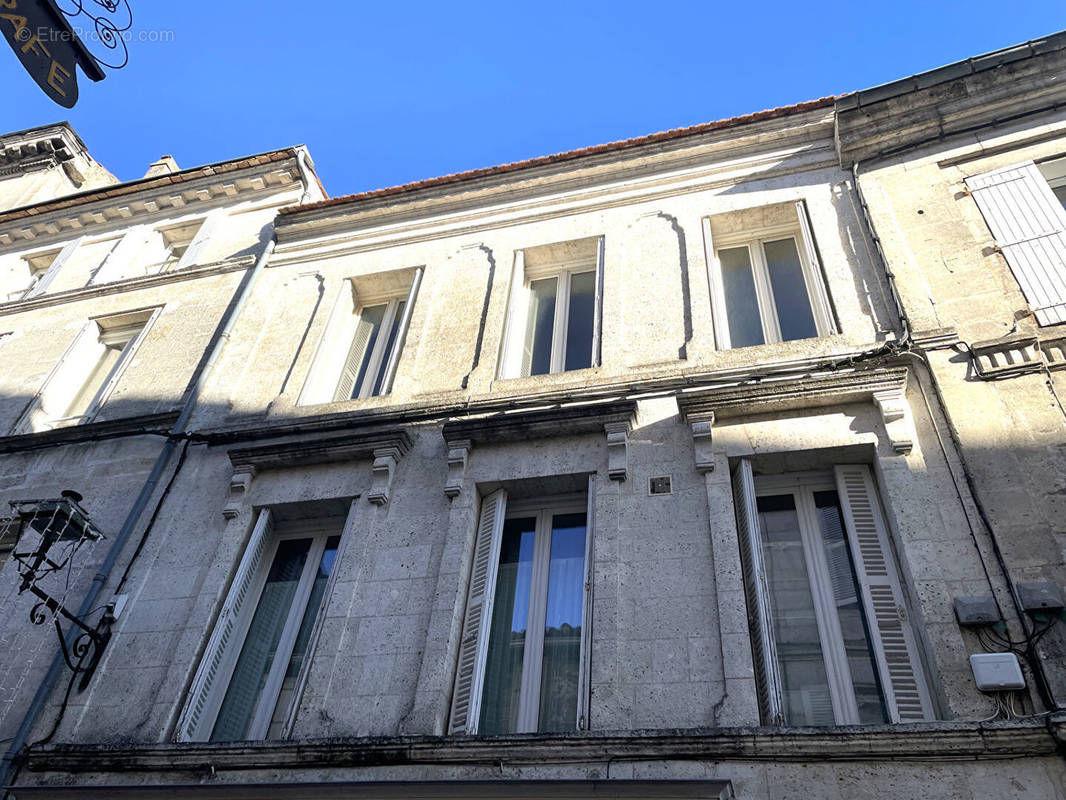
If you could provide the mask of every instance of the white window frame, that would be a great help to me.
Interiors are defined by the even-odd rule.
[[[712,239],[711,217],[703,217],[705,253],[711,274],[713,320],[718,349],[732,349],[729,328],[729,310],[727,306],[721,262],[719,256],[720,250],[747,247],[751,265],[760,321],[765,345],[782,343],[777,305],[773,295],[764,248],[765,243],[790,239],[794,240],[818,338],[838,332],[808,216],[805,201],[795,201],[797,221],[777,226],[747,229]]]
[[[11,293],[7,297],[7,302],[13,302],[28,299],[38,293],[37,289],[51,269],[62,252],[62,248],[48,248],[48,249],[22,255],[21,260],[25,264],[28,274],[28,282],[26,286]],[[42,263],[44,259],[48,263]]]
[[[551,520],[555,514],[586,513],[586,529],[582,607],[582,636],[578,675],[577,707],[575,711],[575,731],[589,728],[591,626],[593,597],[592,584],[595,530],[596,475],[590,475],[587,492],[538,498],[509,501],[505,489],[483,498],[474,557],[476,570],[479,551],[487,547],[488,564],[483,596],[478,602],[478,609],[471,608],[474,597],[468,596],[463,628],[463,638],[456,677],[456,690],[453,694],[449,732],[477,734],[479,726],[484,683],[504,524],[507,519],[536,516],[536,523],[530,597],[516,733],[536,732],[539,721],[540,690],[543,662],[543,623],[546,613],[550,558]],[[471,645],[469,673],[464,674],[465,652]],[[469,684],[468,696],[459,699],[459,687]],[[536,630],[529,625],[530,619],[543,620]],[[476,590],[474,576],[470,590],[472,596]],[[476,630],[468,629],[476,617]]]
[[[242,604],[232,636],[228,641],[220,668],[203,714],[200,729],[203,733],[202,740],[209,741],[217,721],[221,706],[232,681],[235,668],[280,544],[287,540],[311,538],[312,542],[269,673],[244,741],[265,740],[274,716],[288,664],[310,597],[316,575],[329,538],[339,537],[340,541],[330,575],[308,644],[307,656],[296,682],[291,705],[286,711],[282,738],[290,732],[317,641],[323,610],[329,598],[331,585],[344,540],[343,531],[314,520],[302,526],[292,522],[285,522],[285,532],[270,531],[271,540],[258,564],[248,592],[249,601]]]
[[[346,397],[334,396],[334,401],[344,401],[352,399],[364,399],[372,396],[373,389],[382,369],[388,369],[391,363],[397,360],[391,357],[386,361],[389,334],[396,320],[400,304],[405,298],[394,298],[384,303],[365,304],[356,315],[361,321],[365,309],[385,305],[386,307],[362,383],[359,387],[356,397]],[[380,395],[388,394],[390,387],[383,378]],[[401,334],[398,330],[393,350],[398,350],[401,346]],[[405,317],[407,309],[405,305],[404,312]]]
[[[534,269],[525,268],[525,250],[516,251],[512,276],[511,293],[503,339],[503,346],[498,373],[499,379],[532,377],[524,371],[523,354],[528,325],[528,309],[532,282],[544,279],[557,278],[549,375],[565,372],[566,341],[568,333],[568,326],[571,280],[574,274],[594,273],[593,330],[589,369],[600,365],[604,248],[604,236],[598,239],[596,257],[574,262],[539,266]]]

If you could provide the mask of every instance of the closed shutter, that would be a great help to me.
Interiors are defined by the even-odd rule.
[[[1033,311],[1039,324],[1048,325],[1066,321],[1066,214],[1034,162],[1025,163],[967,178],[966,184]]]
[[[920,661],[913,632],[908,622],[899,578],[870,470],[866,465],[842,465],[835,468],[836,481],[856,571],[860,584],[887,707],[892,722],[924,721],[933,718],[931,704]]]
[[[590,712],[592,623],[593,595],[593,573],[595,525],[596,475],[592,474],[589,478],[587,501],[586,528],[586,540],[582,618],[582,637],[579,676],[577,729],[586,730],[591,728]]]
[[[248,601],[254,603],[256,598],[249,596],[265,552],[271,540],[272,516],[268,508],[260,513],[218,618],[193,682],[178,728],[178,741],[206,741],[210,736],[215,714],[221,700],[223,686],[232,668],[232,658],[227,658],[243,608]]]
[[[92,274],[89,281],[89,285],[97,285],[120,280],[131,275],[130,267],[153,233],[151,226],[136,226],[128,231],[111,250]]]
[[[64,265],[71,257],[78,247],[82,244],[84,237],[80,237],[65,245],[57,255],[48,269],[28,292],[26,298],[31,298],[45,293]]]
[[[333,399],[339,401],[352,399],[355,389],[355,382],[358,377],[369,339],[374,327],[372,324],[360,318],[357,324],[351,347],[346,358]]]
[[[220,229],[222,221],[227,217],[226,209],[217,209],[208,213],[193,239],[180,259],[174,269],[179,270],[198,265],[201,261],[201,256],[210,240]]]
[[[501,489],[483,499],[476,537],[475,548],[452,701],[449,732],[455,734],[476,733],[480,709],[481,691],[498,561],[506,504],[506,492]]]
[[[779,725],[784,723],[780,675],[771,616],[771,606],[762,553],[752,468],[748,460],[742,459],[733,472],[733,490],[735,511],[740,543],[741,558],[745,579],[745,591],[754,665],[758,687],[760,713],[764,724]]]
[[[404,346],[408,328],[422,278],[424,269],[420,267],[415,270],[399,323],[395,339],[387,356],[388,361],[385,366],[385,372],[381,383],[380,394],[388,394],[391,390],[399,360]]]

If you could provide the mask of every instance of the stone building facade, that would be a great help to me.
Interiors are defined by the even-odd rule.
[[[1066,303],[1066,213],[1056,201],[1057,159],[1066,153],[1066,35],[1058,35],[856,94],[359,195],[326,199],[302,147],[181,172],[163,158],[141,182],[60,188],[48,200],[31,195],[17,159],[39,139],[63,139],[74,158],[93,163],[68,127],[13,134],[7,210],[0,212],[0,272],[9,301],[0,306],[0,501],[13,503],[3,573],[0,734],[12,797],[546,797],[1064,797],[1063,539],[1054,517],[1062,490],[1059,301]],[[93,625],[105,615],[111,638],[69,670],[46,626],[33,627],[26,576],[58,508],[81,526],[52,545],[75,553],[63,569],[30,576]],[[970,655],[1017,650],[1024,688],[1012,688],[1011,655],[996,662],[995,691],[978,689]],[[1013,239],[1008,200],[1040,213],[1041,226]],[[1022,193],[1006,196],[995,176],[1018,174]]]

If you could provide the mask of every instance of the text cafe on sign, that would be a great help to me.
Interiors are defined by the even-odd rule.
[[[80,65],[85,75],[94,81],[104,80],[105,74],[52,0],[0,0],[0,31],[11,46],[27,71],[50,98],[65,108],[73,108],[78,98],[76,66]]]

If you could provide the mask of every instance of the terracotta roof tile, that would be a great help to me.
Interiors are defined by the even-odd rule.
[[[602,144],[485,168],[481,168],[333,198],[303,205],[282,208],[279,213],[285,215],[342,205],[444,185],[463,182],[489,176],[507,173],[538,166],[577,159],[585,156],[621,150],[639,146],[678,139],[714,130],[752,123],[779,117],[783,117],[832,106],[839,96],[828,96],[819,99],[744,115],[651,134],[639,137]]]

